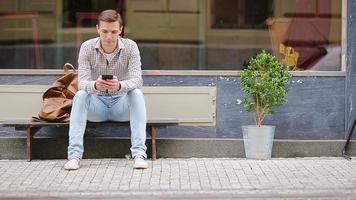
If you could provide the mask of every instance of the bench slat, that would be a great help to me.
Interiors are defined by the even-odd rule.
[[[23,128],[32,127],[65,127],[69,125],[69,123],[47,122],[36,122],[29,120],[8,120],[10,121],[6,121],[0,122],[1,125],[5,127],[25,127]],[[107,125],[108,126],[125,126],[129,125],[129,122],[116,122],[112,121],[104,122],[89,122],[88,120],[87,126],[92,127]],[[148,120],[147,122],[147,126],[163,126],[174,125],[178,125],[179,122],[176,120],[164,120],[166,121],[158,120]]]
[[[28,161],[32,161],[32,143],[33,137],[37,131],[44,127],[51,127],[55,128],[60,127],[68,127],[70,123],[58,123],[40,122],[36,122],[29,120],[22,120],[14,120],[4,121],[0,122],[0,125],[4,127],[15,127],[16,130],[26,130],[27,134],[27,155]],[[149,132],[151,136],[152,150],[152,159],[155,160],[156,158],[156,129],[160,127],[166,127],[172,125],[177,125],[180,123],[176,120],[167,119],[163,121],[161,120],[147,120],[147,128],[148,134]],[[86,127],[96,127],[105,125],[110,126],[125,126],[129,125],[129,122],[116,122],[111,121],[107,122],[88,122]]]

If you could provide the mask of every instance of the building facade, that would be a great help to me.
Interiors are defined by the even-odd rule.
[[[355,39],[356,33],[355,22],[356,0],[258,0],[254,1],[238,0],[160,0],[146,1],[142,0],[118,1],[114,0],[96,1],[43,0],[29,1],[22,0],[12,1],[0,0],[0,26],[2,30],[0,36],[0,83],[3,93],[12,88],[21,92],[23,85],[47,86],[60,75],[62,65],[66,62],[76,63],[77,52],[82,41],[95,36],[96,12],[108,8],[115,9],[121,13],[125,22],[125,37],[131,38],[137,42],[141,53],[145,86],[176,87],[191,87],[197,90],[203,87],[213,88],[214,105],[210,108],[211,122],[197,121],[180,126],[159,130],[163,150],[161,156],[243,156],[242,130],[241,126],[254,123],[252,116],[244,108],[241,102],[244,95],[241,89],[239,74],[244,68],[244,63],[261,50],[266,49],[287,64],[293,75],[287,103],[277,109],[275,114],[268,117],[264,123],[277,126],[275,138],[274,156],[307,156],[340,155],[349,127],[356,116],[353,106],[356,96],[355,87],[355,63],[354,55],[356,51]],[[66,130],[45,130],[39,136],[54,138],[59,134],[65,138]],[[108,129],[98,130],[100,137],[108,137],[117,134],[118,130]],[[15,135],[16,131],[6,128],[0,128],[3,139]],[[0,119],[6,119],[8,115],[4,112]],[[128,138],[128,130],[122,135]],[[6,106],[9,102],[1,102]]]

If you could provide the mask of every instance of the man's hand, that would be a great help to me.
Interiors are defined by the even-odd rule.
[[[102,91],[118,91],[121,87],[121,85],[117,78],[117,76],[113,76],[113,79],[109,79],[103,80],[101,76],[100,75],[96,81],[95,86],[97,90]]]

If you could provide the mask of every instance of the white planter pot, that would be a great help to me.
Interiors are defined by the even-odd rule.
[[[273,143],[275,128],[275,126],[264,125],[259,127],[260,126],[252,125],[247,125],[249,126],[244,126],[242,127],[243,131],[244,145],[246,158],[255,159],[270,159],[271,157]]]

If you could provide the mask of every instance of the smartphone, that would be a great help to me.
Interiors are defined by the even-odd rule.
[[[105,80],[109,79],[113,79],[113,75],[102,75],[102,79]]]

